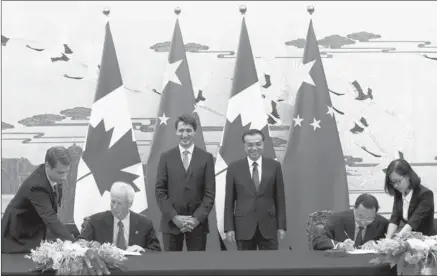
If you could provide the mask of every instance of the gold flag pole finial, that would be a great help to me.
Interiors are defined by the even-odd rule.
[[[310,15],[312,15],[315,10],[314,6],[311,5],[307,7],[307,10]]]
[[[181,12],[181,8],[180,7],[176,7],[174,10],[175,14],[178,16],[179,16]]]
[[[111,10],[107,7],[105,7],[102,12],[106,17],[109,17],[110,11]]]
[[[240,5],[239,8],[240,13],[244,16],[247,11],[247,9],[246,5]]]

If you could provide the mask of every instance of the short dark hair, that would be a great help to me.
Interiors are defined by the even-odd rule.
[[[179,116],[175,122],[175,129],[179,128],[178,127],[179,122],[184,122],[182,123],[188,124],[192,126],[195,132],[197,129],[197,123],[196,119],[193,115],[189,114],[183,114]]]
[[[242,135],[242,141],[245,142],[245,138],[246,136],[250,136],[258,134],[262,136],[262,141],[266,140],[265,139],[265,136],[263,132],[257,129],[251,129],[244,131],[244,133]]]
[[[68,151],[65,147],[59,146],[55,146],[48,149],[45,156],[45,162],[49,164],[49,165],[52,169],[56,167],[59,163],[65,166],[69,166],[71,163],[71,159],[70,155]]]
[[[390,175],[394,172],[402,176],[407,176],[409,179],[409,188],[414,190],[420,187],[421,181],[420,177],[417,174],[412,168],[410,164],[404,159],[400,158],[392,161],[387,168],[386,173],[385,180],[385,184],[384,188],[386,193],[392,196],[396,195],[401,196],[400,192],[395,189],[390,179]]]
[[[377,199],[373,195],[366,193],[359,195],[355,202],[354,208],[358,208],[361,204],[364,208],[368,209],[372,209],[374,208],[378,213],[379,208],[379,204]]]

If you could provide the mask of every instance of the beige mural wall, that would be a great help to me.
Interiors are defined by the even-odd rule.
[[[279,160],[284,153],[295,94],[303,78],[304,70],[301,61],[309,19],[306,7],[311,4],[315,5],[313,19],[333,104],[343,114],[336,114],[347,169],[351,204],[363,190],[378,196],[384,216],[391,211],[392,200],[383,193],[383,169],[389,161],[402,155],[410,162],[422,178],[425,185],[437,191],[437,73],[437,19],[433,13],[437,7],[434,2],[315,2],[155,2],[4,2],[2,12],[2,211],[22,182],[43,159],[45,151],[52,145],[62,145],[68,148],[77,164],[81,154],[94,95],[102,48],[105,19],[101,12],[106,6],[111,9],[110,20],[141,160],[146,163],[151,142],[167,56],[175,19],[173,9],[177,6],[181,7],[180,21],[196,97],[199,101],[199,112],[208,151],[216,155],[221,138],[232,78],[241,20],[238,5],[245,4],[248,10],[246,17],[248,29],[265,103],[265,111],[270,117],[270,128]],[[60,215],[64,221],[72,221],[72,206],[77,169],[74,165],[64,190],[63,205]]]

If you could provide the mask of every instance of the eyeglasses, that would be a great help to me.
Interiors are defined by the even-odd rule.
[[[403,179],[396,179],[398,180],[390,181],[390,182],[392,186],[395,186],[401,184],[401,183]]]

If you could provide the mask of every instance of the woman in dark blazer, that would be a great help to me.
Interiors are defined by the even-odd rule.
[[[433,192],[422,185],[419,177],[406,160],[402,159],[397,159],[390,163],[386,171],[385,186],[385,192],[394,197],[393,209],[387,232],[386,237],[391,239],[398,228],[401,221],[405,222],[404,227],[399,231],[398,236],[401,236],[411,231],[420,232],[427,236],[435,235],[434,226],[434,203]]]

